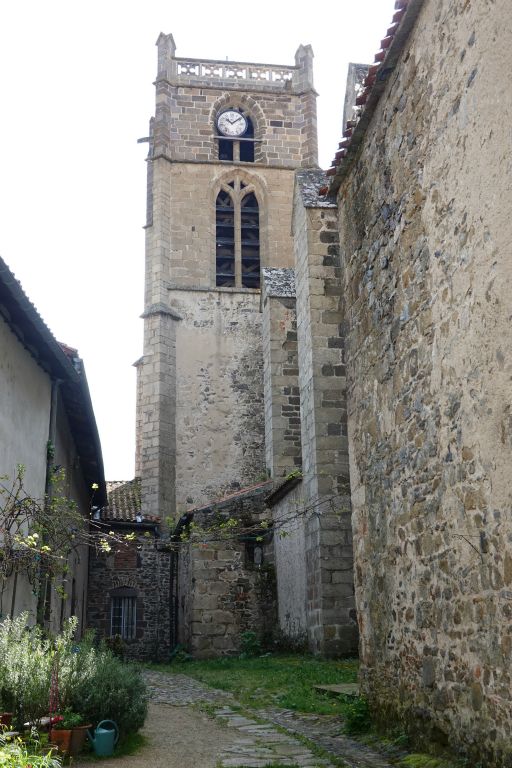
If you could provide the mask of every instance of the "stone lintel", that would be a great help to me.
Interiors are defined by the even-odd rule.
[[[166,315],[171,317],[176,320],[181,320],[183,319],[181,315],[171,308],[162,303],[158,303],[149,306],[147,310],[144,311],[140,317],[144,319],[157,315]]]

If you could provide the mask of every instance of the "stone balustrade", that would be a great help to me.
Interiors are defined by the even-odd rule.
[[[210,80],[225,80],[237,82],[278,84],[292,81],[294,73],[299,67],[276,65],[259,65],[235,62],[222,62],[214,60],[205,60],[176,58],[176,73],[179,78],[189,79],[187,78]]]

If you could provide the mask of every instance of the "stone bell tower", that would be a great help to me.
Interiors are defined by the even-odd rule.
[[[158,39],[158,65],[155,114],[150,123],[146,231],[146,261],[143,358],[138,362],[137,453],[136,474],[142,477],[143,514],[167,517],[261,480],[265,473],[262,333],[260,307],[260,276],[262,267],[293,267],[291,228],[294,175],[298,168],[317,167],[316,94],[313,86],[311,46],[299,46],[292,66],[182,58],[176,57],[173,36],[161,34]]]

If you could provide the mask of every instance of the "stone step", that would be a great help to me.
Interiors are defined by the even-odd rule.
[[[346,683],[344,684],[322,685],[315,685],[314,689],[332,696],[346,695],[353,696],[358,696],[360,692],[359,683]]]

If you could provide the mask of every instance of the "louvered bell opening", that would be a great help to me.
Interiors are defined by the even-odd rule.
[[[241,204],[241,248],[242,286],[250,288],[260,288],[260,252],[259,229],[259,208],[257,200],[254,194],[250,193],[243,198]]]
[[[216,286],[233,287],[235,284],[235,246],[234,223],[234,212],[233,201],[230,195],[226,191],[221,191],[217,197],[216,206]]]

